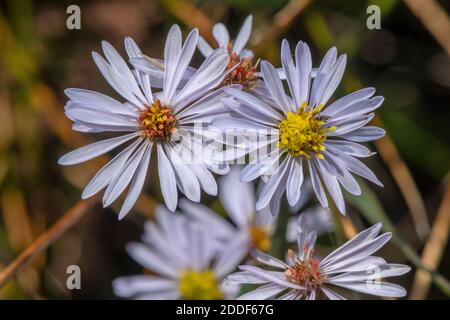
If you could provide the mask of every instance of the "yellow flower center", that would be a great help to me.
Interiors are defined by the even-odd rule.
[[[304,286],[307,290],[311,290],[317,288],[325,280],[325,276],[320,272],[319,265],[320,261],[313,258],[313,252],[311,252],[309,257],[302,260],[295,256],[291,249],[290,251],[289,249],[288,254],[294,261],[294,265],[286,270],[284,274],[288,281],[297,284]]]
[[[139,118],[139,122],[143,135],[152,140],[160,140],[158,141],[166,140],[170,140],[171,135],[177,131],[176,126],[176,120],[172,113],[172,111],[169,107],[163,106],[159,100],[155,100],[150,106],[145,106],[145,108],[140,114]]]
[[[279,141],[279,147],[286,148],[291,155],[297,157],[302,156],[309,158],[314,155],[319,159],[323,159],[324,157],[322,153],[325,149],[325,145],[323,144],[327,138],[327,132],[334,131],[337,127],[330,127],[324,128],[323,126],[326,122],[320,118],[315,117],[324,106],[320,105],[315,108],[308,111],[306,109],[307,105],[304,102],[297,113],[288,112],[286,118],[281,121],[279,125],[280,134]]]
[[[258,226],[251,226],[250,229],[251,244],[253,248],[256,248],[262,251],[266,252],[270,250],[271,246],[271,241],[267,231],[265,228]]]
[[[222,299],[223,295],[220,289],[219,284],[212,270],[202,271],[186,270],[181,273],[179,280],[179,290],[181,294],[182,299],[189,300],[215,300]]]

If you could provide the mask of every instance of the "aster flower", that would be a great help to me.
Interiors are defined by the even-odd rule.
[[[202,160],[192,151],[202,143],[202,138],[191,135],[195,123],[203,121],[208,115],[208,110],[214,110],[214,97],[218,92],[213,90],[223,81],[229,58],[227,53],[219,49],[210,55],[199,68],[193,72],[189,79],[180,85],[183,76],[189,69],[189,64],[196,48],[198,39],[198,29],[191,30],[183,46],[179,27],[174,25],[170,30],[166,40],[164,59],[165,70],[162,91],[153,93],[149,75],[141,71],[131,70],[113,47],[107,42],[101,43],[107,60],[94,51],[93,58],[102,74],[115,91],[125,99],[124,103],[97,92],[81,89],[68,89],[64,92],[70,99],[65,108],[66,115],[74,122],[73,129],[82,132],[118,132],[119,136],[90,144],[73,151],[61,157],[58,164],[67,165],[77,164],[89,160],[127,143],[128,146],[103,167],[89,183],[83,192],[82,198],[88,198],[106,187],[103,199],[103,206],[110,206],[129,185],[128,193],[119,214],[119,218],[123,218],[131,209],[140,194],[150,162],[152,149],[156,149],[159,176],[162,194],[168,208],[173,212],[177,205],[178,189],[191,200],[196,202],[200,200],[201,189],[214,196],[218,189],[214,178],[208,168],[220,174],[227,171],[218,166],[206,168]],[[130,58],[141,56],[138,46],[128,37],[125,41],[125,47]]]
[[[239,175],[241,166],[231,166],[230,173],[224,176],[219,178],[219,190],[218,194],[222,205],[229,217],[232,223],[209,208],[201,204],[194,203],[184,199],[180,200],[180,208],[189,216],[206,230],[212,233],[211,236],[224,246],[234,246],[232,264],[235,258],[239,264],[248,254],[251,248],[256,248],[267,252],[271,246],[271,237],[274,231],[275,224],[275,220],[273,216],[267,209],[260,212],[255,212],[255,192],[252,184],[239,181]]]
[[[227,28],[221,23],[215,24],[212,31],[214,37],[219,45],[218,48],[222,49],[228,52],[230,59],[227,66],[227,70],[230,70],[223,81],[223,84],[244,84],[249,86],[254,84],[257,80],[256,75],[256,67],[252,62],[253,53],[245,47],[250,37],[252,26],[252,17],[250,14],[246,19],[235,40],[231,42]],[[130,61],[136,68],[150,75],[153,87],[162,87],[165,67],[164,60],[152,58],[142,54],[131,58]],[[208,58],[215,50],[208,44],[204,38],[199,37],[198,42],[198,48],[205,58]],[[182,76],[181,84],[195,72],[195,68],[189,66]]]
[[[245,47],[250,37],[252,29],[252,15],[249,15],[245,20],[235,40],[230,40],[230,36],[226,26],[222,23],[218,23],[213,26],[212,33],[219,47],[227,50],[230,56],[230,60],[227,68],[229,69],[234,68],[224,80],[224,84],[241,84],[246,88],[250,88],[255,87],[257,80],[256,66],[252,63],[253,52]],[[214,50],[207,42],[204,38],[200,37],[199,40],[198,47],[201,53],[207,58]]]
[[[275,298],[285,300],[293,300],[302,299],[313,300],[323,295],[329,299],[336,300],[346,299],[334,289],[339,287],[353,291],[372,295],[388,297],[402,297],[406,295],[405,289],[398,285],[382,281],[381,278],[385,278],[402,275],[410,271],[410,267],[404,265],[387,263],[382,257],[371,256],[391,239],[391,233],[385,233],[378,236],[382,225],[379,223],[363,231],[321,260],[314,258],[314,246],[317,234],[307,230],[307,224],[304,214],[299,219],[297,240],[298,244],[298,251],[296,255],[292,250],[288,251],[288,259],[287,263],[258,251],[253,252],[255,258],[263,264],[278,271],[270,271],[254,266],[244,265],[239,267],[242,271],[229,275],[224,282],[232,285],[241,284],[261,284],[259,288],[242,295],[237,299],[255,299],[259,300]]]
[[[232,53],[242,58],[253,58],[253,52],[245,47],[250,37],[252,30],[252,26],[253,18],[250,14],[245,20],[234,41],[230,40],[230,36],[228,31],[226,27],[223,23],[216,23],[213,27],[212,33],[219,47],[229,50]],[[204,57],[208,57],[214,50],[207,42],[202,36],[199,39],[198,47]]]
[[[132,258],[150,272],[143,275],[128,276],[116,278],[112,284],[114,292],[119,297],[151,300],[155,299],[188,300],[231,299],[235,297],[239,290],[239,286],[224,286],[220,283],[226,275],[235,270],[238,263],[230,265],[230,259],[233,255],[234,247],[222,248],[225,250],[219,250],[215,241],[205,229],[189,220],[186,216],[178,212],[170,214],[164,207],[158,207],[156,211],[155,222],[146,222],[142,242],[128,244],[126,249]]]
[[[378,139],[384,135],[384,130],[373,126],[366,126],[374,116],[373,111],[382,104],[384,98],[379,96],[373,97],[375,89],[366,88],[345,96],[326,106],[328,101],[339,84],[344,72],[346,61],[346,55],[337,56],[335,47],[328,51],[317,71],[316,77],[312,80],[311,73],[312,67],[310,51],[305,43],[299,42],[295,50],[295,64],[292,58],[288,42],[284,40],[282,44],[282,66],[286,77],[290,95],[286,95],[280,75],[268,61],[261,62],[262,79],[270,97],[265,99],[234,88],[225,89],[226,93],[235,98],[222,98],[223,102],[233,111],[241,115],[242,119],[222,118],[213,122],[213,126],[221,130],[238,129],[259,134],[260,138],[236,153],[225,151],[219,157],[226,161],[233,161],[249,150],[259,155],[242,170],[241,179],[247,182],[262,176],[266,182],[260,193],[256,207],[257,211],[267,206],[276,207],[285,191],[290,206],[294,206],[300,198],[304,176],[304,171],[308,171],[315,194],[323,207],[329,207],[325,190],[327,190],[340,212],[345,214],[345,206],[341,186],[353,195],[359,195],[361,190],[352,173],[361,176],[378,185],[383,186],[373,172],[357,158],[371,156],[373,152],[359,143]],[[261,134],[266,135],[265,143],[261,143]]]

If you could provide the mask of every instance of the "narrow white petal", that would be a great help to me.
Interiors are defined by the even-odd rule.
[[[299,88],[298,99],[301,102],[307,102],[309,97],[310,85],[311,80],[312,76],[312,62],[310,50],[306,43],[299,41],[295,49],[296,68]]]
[[[267,88],[272,98],[276,103],[278,108],[286,114],[290,110],[289,106],[284,89],[283,88],[282,83],[276,70],[270,63],[266,61],[261,61],[261,69],[264,81]]]
[[[148,169],[150,161],[152,146],[150,143],[146,148],[142,160],[139,165],[131,182],[129,190],[118,216],[119,220],[124,218],[127,213],[129,212],[140,195],[142,189],[144,184]]]
[[[224,284],[260,284],[269,282],[269,280],[263,279],[254,275],[251,273],[247,271],[240,271],[231,274],[227,276],[224,280]]]
[[[380,96],[376,96],[369,99],[362,100],[354,103],[350,105],[345,108],[342,108],[337,112],[333,115],[333,120],[336,121],[336,120],[348,118],[363,114],[366,114],[372,112],[381,106],[384,101],[384,98]]]
[[[124,166],[124,169],[112,179],[107,188],[104,195],[103,200],[103,206],[106,207],[108,206],[116,200],[129,184],[141,161],[148,146],[148,144],[144,143],[136,151],[127,161]]]
[[[347,248],[347,250],[343,251],[332,260],[326,262],[329,264],[334,264],[346,261],[347,260],[356,260],[360,259],[364,257],[368,257],[377,251],[387,243],[390,239],[392,235],[389,233],[385,233],[374,239],[366,241],[359,245],[351,249]],[[325,267],[325,263],[322,265],[323,261],[322,259],[321,265]]]
[[[257,201],[256,207],[257,211],[261,210],[268,205],[278,188],[281,183],[288,175],[287,170],[290,166],[289,165],[289,160],[285,159],[276,172],[270,179],[263,188],[259,196],[258,203]]]
[[[244,92],[240,90],[232,88],[225,88],[224,91],[228,94],[234,97],[243,103],[245,105],[242,107],[248,107],[262,115],[270,118],[270,120],[278,120],[278,121],[282,120],[282,115],[271,106],[266,103],[257,97],[249,93]],[[287,106],[287,101],[286,104]]]
[[[140,90],[130,69],[126,63],[112,45],[105,41],[102,41],[102,45],[103,51],[105,55],[113,70],[115,70],[118,77],[120,77],[122,81],[128,89],[142,101],[146,101]]]
[[[130,37],[126,37],[124,41],[126,51],[129,58],[134,58],[142,55],[142,53],[135,41]]]
[[[219,192],[219,198],[222,205],[234,223],[241,228],[247,226],[255,212],[255,192],[252,184],[243,182],[240,181],[240,166],[232,166],[229,174],[221,178],[219,182],[220,189]]]
[[[338,86],[341,80],[345,70],[346,62],[346,54],[340,56],[330,72],[327,82],[319,99],[317,102],[319,104],[325,105]]]
[[[78,103],[82,105],[88,106],[113,113],[121,114],[132,115],[136,114],[136,109],[133,104],[133,108],[129,108],[118,101],[106,95],[93,91],[84,89],[74,88],[69,88],[64,91],[67,96],[74,102]]]
[[[169,94],[172,90],[171,85],[175,75],[178,61],[181,53],[182,39],[181,31],[178,25],[173,25],[170,29],[167,36],[164,51],[164,74],[163,95],[163,99],[165,102],[169,102]]]
[[[81,163],[99,156],[113,149],[130,140],[138,135],[138,133],[132,133],[117,137],[100,141],[81,147],[66,154],[59,159],[58,164],[63,165],[71,165]]]
[[[363,282],[354,281],[356,282],[352,282],[343,284],[336,284],[336,285],[355,291],[372,295],[387,297],[403,297],[407,294],[406,290],[402,287],[398,285],[390,283],[383,282],[379,283]]]
[[[237,234],[232,238],[224,249],[217,261],[213,267],[217,277],[222,278],[234,271],[247,255],[249,251],[250,247],[250,239],[245,231]]]
[[[175,68],[170,82],[167,87],[165,85],[163,95],[165,103],[171,104],[173,96],[180,83],[183,78],[184,74],[190,63],[196,48],[198,39],[198,29],[195,28],[191,31],[186,40],[183,46],[178,59],[175,66],[171,68]]]
[[[198,45],[197,43],[198,48],[202,54],[205,58],[209,56],[213,51],[213,49],[207,42],[204,38],[200,36],[198,40]]]
[[[225,239],[231,237],[235,232],[235,228],[225,219],[213,211],[209,208],[201,204],[192,202],[184,198],[180,200],[179,205],[180,207],[186,215],[202,224],[202,225],[207,226],[215,233],[214,236],[218,238],[221,238]]]
[[[302,286],[297,284],[292,283],[286,280],[286,278],[282,272],[267,271],[260,268],[253,266],[245,265],[238,267],[242,270],[247,271],[256,276],[274,283],[290,288],[301,290],[305,289],[306,288]]]
[[[316,168],[314,163],[310,160],[308,158],[308,164],[310,176],[314,192],[315,192],[317,198],[323,207],[326,208],[328,207],[328,202],[321,182]]]
[[[258,261],[272,267],[283,269],[283,270],[289,267],[286,263],[263,252],[259,250],[255,249],[254,248],[251,252],[252,257],[256,259]]]
[[[166,146],[166,153],[170,160],[176,176],[177,178],[177,183],[182,191],[187,197],[189,199],[195,202],[199,202],[201,193],[200,185],[196,176],[194,172],[188,166],[184,164],[182,159],[177,153],[177,151],[167,145]]]
[[[314,107],[318,105],[320,98],[322,95],[325,87],[328,81],[329,73],[336,61],[337,51],[335,47],[329,49],[326,54],[318,70],[314,81],[311,90],[311,95],[309,101],[309,105]]]
[[[226,75],[224,72],[229,60],[229,57],[225,50],[220,50],[218,49],[208,56],[197,71],[191,76],[184,86],[175,96],[173,102],[174,108],[174,112],[177,113],[188,104],[196,99],[200,98],[218,85]]]
[[[321,286],[320,288],[324,294],[329,298],[327,299],[334,300],[347,300],[346,298],[340,295],[334,291],[325,287],[326,286]]]
[[[343,97],[337,100],[325,108],[322,112],[323,115],[329,116],[333,116],[334,114],[347,107],[362,100],[367,99],[373,96],[375,92],[374,88],[369,87],[354,92]]]
[[[374,239],[379,233],[382,227],[381,223],[377,223],[369,228],[364,230],[359,233],[354,237],[335,250],[322,260],[320,264],[321,268],[326,266],[332,261],[339,257],[342,254],[359,246],[367,241]]]
[[[165,260],[152,250],[146,245],[139,243],[131,243],[126,246],[127,253],[138,263],[144,267],[152,271],[162,275],[170,278],[174,278],[178,277],[178,272],[176,267],[170,263],[170,261]]]
[[[374,154],[366,147],[358,143],[342,140],[333,140],[329,139],[325,142],[325,146],[332,146],[332,147],[337,149],[342,152],[344,152],[353,156],[360,157],[368,157]]]
[[[246,293],[238,297],[237,300],[264,300],[269,299],[275,296],[281,292],[286,289],[286,288],[280,285],[270,283],[272,284],[267,284],[260,287],[256,289]]]
[[[249,15],[245,20],[233,44],[233,52],[239,54],[241,53],[248,41],[250,37],[252,29],[252,15]]]
[[[115,296],[116,295],[123,298],[131,298],[136,296],[142,294],[167,290],[176,289],[177,283],[172,280],[154,276],[144,275],[136,275],[134,276],[130,276],[120,277],[113,280],[112,285]]]
[[[225,48],[226,48],[230,41],[229,34],[225,26],[221,23],[214,24],[212,32],[214,37],[218,43],[220,47]]]
[[[295,102],[297,109],[301,105],[302,101],[300,99],[300,88],[298,75],[292,57],[291,52],[288,41],[284,38],[282,42],[281,53],[281,59],[282,65],[289,87],[292,96]],[[295,110],[291,110],[289,111],[295,112]]]
[[[86,199],[92,196],[108,185],[108,184],[117,172],[121,171],[123,166],[126,162],[130,156],[135,150],[141,142],[141,139],[136,139],[133,143],[123,150],[111,160],[101,168],[91,180],[85,188],[82,194],[81,198]]]
[[[325,185],[331,197],[335,203],[339,211],[344,215],[346,214],[345,203],[341,189],[337,179],[334,173],[327,169],[325,162],[327,160],[314,160],[318,167]]]
[[[301,193],[301,189],[304,177],[303,174],[302,159],[298,160],[292,159],[292,166],[290,174],[287,181],[287,197],[289,205],[293,206],[299,201]]]
[[[198,180],[201,188],[202,189],[208,194],[213,196],[217,195],[218,189],[216,181],[214,177],[209,170],[204,167],[206,166],[201,165],[193,164],[189,167],[194,173]]]
[[[121,114],[117,114],[103,110],[99,109],[94,109],[91,107],[86,107],[77,103],[72,103],[74,104],[67,105],[65,109],[65,113],[70,119],[74,119],[78,122],[82,122],[88,124],[99,125],[112,126],[116,126],[128,128],[138,129],[137,121],[135,119],[131,119],[125,115]]]
[[[141,106],[144,101],[138,99],[124,82],[124,81],[117,72],[113,70],[106,60],[96,52],[93,52],[92,55],[93,59],[103,76],[115,91],[123,97],[137,106]],[[135,81],[134,77],[132,81]]]
[[[364,142],[376,140],[381,138],[385,136],[385,131],[384,129],[372,126],[365,126],[367,127],[360,128],[346,134],[342,135],[341,134],[341,138],[356,142]]]
[[[161,190],[163,197],[168,209],[172,211],[175,211],[177,204],[178,196],[175,173],[169,160],[162,146],[159,142],[157,146],[158,170]]]

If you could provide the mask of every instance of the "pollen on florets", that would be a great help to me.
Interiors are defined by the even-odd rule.
[[[200,271],[190,270],[186,270],[181,273],[179,280],[179,286],[178,286],[182,299],[189,300],[215,300],[222,299],[223,297],[219,284],[216,278],[215,274],[212,270]]]
[[[303,286],[308,290],[312,290],[318,287],[325,280],[325,276],[321,272],[319,266],[320,261],[314,258],[314,253],[312,249],[308,256],[304,255],[302,260],[294,254],[292,250],[289,250],[288,253],[289,257],[294,261],[294,265],[286,270],[284,274],[288,281]]]
[[[228,70],[233,69],[226,77],[223,81],[223,85],[238,84],[243,85],[245,89],[251,88],[255,84],[256,80],[256,66],[254,66],[251,58],[242,58],[236,53],[232,51],[232,46],[231,42],[228,46],[228,50],[230,58],[229,62],[226,69]]]
[[[271,247],[271,242],[269,234],[267,229],[260,226],[252,225],[254,226],[251,226],[249,231],[251,240],[251,246],[265,252],[269,251]]]
[[[321,118],[316,116],[324,106],[320,105],[315,108],[310,108],[304,103],[296,113],[288,112],[285,119],[282,120],[279,125],[280,134],[279,139],[279,147],[285,148],[291,155],[297,157],[302,156],[308,158],[314,156],[321,160],[324,157],[322,152],[326,149],[324,143],[327,138],[327,133],[336,129],[335,127],[324,127],[326,122]]]
[[[156,100],[149,106],[145,106],[144,110],[140,112],[139,120],[138,120],[141,127],[142,133],[146,137],[151,140],[156,140],[161,141],[166,140],[170,140],[171,135],[177,131],[176,124],[176,120],[170,108],[161,104],[160,100]]]

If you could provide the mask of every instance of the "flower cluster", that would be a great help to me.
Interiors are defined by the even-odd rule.
[[[293,53],[287,40],[283,40],[281,48],[281,68],[276,68],[267,61],[255,61],[253,53],[245,47],[251,35],[252,19],[250,15],[245,21],[235,40],[231,40],[226,27],[218,22],[212,31],[219,47],[214,48],[193,29],[183,42],[181,30],[177,25],[172,26],[166,38],[163,60],[145,56],[131,38],[125,38],[126,60],[107,42],[102,43],[103,56],[94,51],[93,59],[109,85],[121,96],[119,100],[94,91],[72,88],[65,91],[69,99],[65,107],[66,116],[73,121],[73,130],[85,133],[114,133],[113,137],[81,147],[59,158],[60,165],[72,165],[87,161],[120,147],[124,148],[101,168],[84,189],[81,198],[88,198],[104,189],[103,206],[109,206],[126,192],[119,214],[120,220],[131,210],[144,187],[153,152],[155,156],[160,188],[165,205],[158,208],[155,221],[146,224],[142,243],[132,243],[126,248],[133,259],[153,273],[147,275],[118,278],[112,283],[117,296],[150,299],[221,299],[237,297],[240,284],[263,284],[258,289],[244,294],[240,298],[315,299],[320,293],[331,299],[343,298],[332,286],[377,295],[397,297],[405,295],[402,287],[379,281],[380,278],[403,274],[409,270],[407,266],[388,264],[382,258],[370,256],[389,240],[390,234],[378,235],[381,225],[372,226],[321,260],[315,257],[314,244],[317,232],[332,232],[333,226],[328,209],[330,199],[342,214],[346,213],[342,188],[355,196],[362,193],[354,174],[382,186],[373,172],[360,160],[373,154],[363,143],[381,138],[384,134],[383,129],[368,125],[374,116],[374,111],[383,103],[383,97],[374,96],[375,88],[365,88],[330,102],[344,74],[346,55],[338,56],[336,48],[329,49],[318,68],[314,68],[307,43],[298,42]],[[322,206],[289,221],[286,238],[291,241],[297,238],[298,252],[288,251],[288,264],[268,255],[279,209],[285,193],[289,207],[296,211],[305,204],[306,195],[314,194]],[[202,191],[221,200],[222,212],[217,213],[200,203]],[[199,66],[193,66],[192,60],[197,48],[205,58]],[[270,271],[257,267],[260,263],[282,271]],[[249,263],[240,267],[241,271],[230,275],[244,259]],[[257,190],[252,189],[254,180],[259,180]],[[377,280],[370,287],[366,281]],[[246,163],[242,168],[235,163]]]

